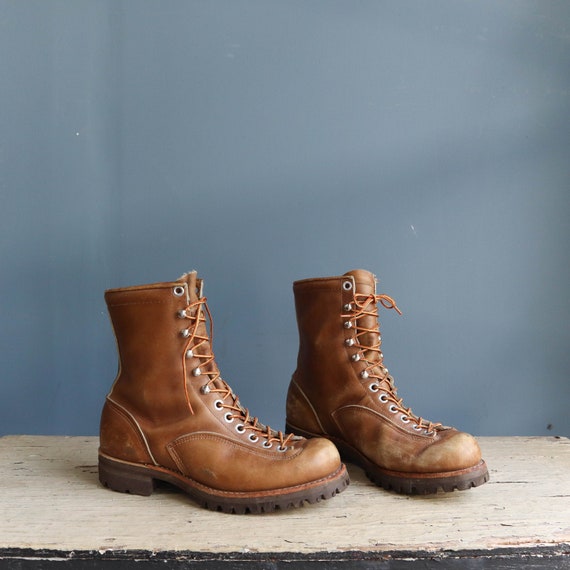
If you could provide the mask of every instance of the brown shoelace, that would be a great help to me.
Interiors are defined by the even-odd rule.
[[[225,416],[227,421],[231,423],[235,419],[239,420],[243,425],[242,429],[235,428],[239,433],[243,433],[246,429],[252,430],[249,436],[250,441],[255,442],[261,437],[266,439],[262,447],[271,448],[274,442],[278,443],[278,450],[283,451],[287,450],[287,445],[294,436],[293,434],[285,434],[281,431],[276,431],[260,422],[257,417],[251,416],[249,410],[241,405],[238,397],[220,375],[211,346],[213,342],[213,320],[205,296],[191,303],[179,313],[180,318],[190,319],[190,326],[182,332],[183,336],[188,339],[184,352],[185,356],[183,366],[186,373],[186,358],[193,357],[200,359],[200,366],[190,371],[193,376],[207,375],[209,379],[200,389],[201,393],[206,394],[213,392],[220,394],[215,407],[227,410]],[[200,334],[200,327],[202,323],[206,332]],[[206,322],[208,322],[210,335],[207,334]],[[186,393],[188,403],[191,409],[188,393]]]
[[[432,435],[442,424],[429,421],[415,415],[410,408],[403,407],[403,398],[398,398],[394,380],[383,363],[383,354],[381,350],[382,339],[379,328],[378,309],[378,302],[386,309],[394,309],[398,314],[402,314],[394,299],[384,294],[354,294],[352,311],[348,314],[343,314],[342,318],[348,318],[355,321],[355,347],[359,349],[360,357],[368,364],[361,375],[364,378],[375,378],[378,383],[372,382],[371,387],[375,386],[377,390],[381,389],[385,391],[386,397],[380,400],[385,403],[390,402],[396,413],[401,412],[404,423],[414,422],[416,431],[425,430],[428,435]],[[364,327],[358,322],[367,317],[372,319],[376,325],[373,329]],[[378,339],[369,346],[363,343],[363,338],[375,338]]]

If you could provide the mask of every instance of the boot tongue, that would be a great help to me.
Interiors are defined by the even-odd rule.
[[[355,283],[355,294],[367,296],[372,296],[376,294],[376,285],[377,281],[375,275],[368,271],[360,269],[356,269],[345,273],[344,276],[353,276]],[[357,322],[358,327],[378,331],[378,322],[377,317],[365,315],[359,318]],[[359,340],[362,345],[372,347],[379,345],[379,339],[378,332],[366,333],[359,335]],[[375,312],[376,299],[371,299],[367,303],[363,297],[357,297],[358,303],[364,303],[365,307],[368,312]],[[370,362],[375,362],[379,361],[379,352],[369,350],[364,352],[364,357]]]
[[[376,294],[376,279],[375,275],[368,271],[360,269],[356,269],[348,272],[343,275],[347,276],[351,276],[354,278],[356,287],[356,293],[365,295]]]
[[[202,280],[197,278],[197,270],[193,270],[189,272],[182,275],[177,281],[186,284],[187,286],[188,295],[189,299],[188,298],[189,303],[196,301],[202,296]]]

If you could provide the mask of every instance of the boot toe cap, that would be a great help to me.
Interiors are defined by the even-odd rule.
[[[312,439],[304,440],[303,452],[301,455],[302,461],[302,465],[308,479],[315,480],[329,476],[340,468],[341,464],[341,459],[338,451],[335,445],[327,439],[321,438],[316,438]]]
[[[481,452],[477,440],[469,434],[453,430],[453,433],[430,446],[422,453],[418,459],[422,470],[434,472],[448,471],[452,471],[470,468],[478,464],[481,460]]]

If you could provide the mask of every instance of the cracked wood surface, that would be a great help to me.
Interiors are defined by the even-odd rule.
[[[349,465],[351,484],[344,493],[328,501],[298,509],[262,515],[227,515],[198,508],[187,496],[171,488],[160,488],[150,497],[131,496],[110,491],[99,486],[97,475],[97,437],[6,436],[0,439],[0,551],[33,549],[68,552],[79,551],[223,552],[260,553],[296,552],[309,554],[319,552],[460,552],[523,548],[527,549],[570,544],[570,439],[550,437],[481,437],[479,441],[491,475],[490,483],[467,491],[423,497],[402,496],[387,492],[371,484],[359,468]]]

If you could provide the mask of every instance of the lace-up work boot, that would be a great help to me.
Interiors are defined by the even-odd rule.
[[[482,484],[488,480],[488,472],[475,439],[470,435],[417,416],[398,398],[393,379],[384,365],[378,318],[378,302],[385,308],[400,311],[391,297],[376,294],[375,276],[365,270],[354,270],[342,276],[302,280],[293,283],[300,342],[298,365],[289,387],[287,399],[287,429],[308,437],[327,437],[336,444],[343,458],[361,466],[375,483],[387,489],[409,494],[426,494],[457,489],[462,490]]]
[[[211,346],[212,322],[197,272],[190,272],[177,281],[106,291],[105,297],[117,340],[120,363],[119,373],[105,402],[101,419],[99,461],[99,477],[102,484],[114,490],[150,496],[157,481],[164,481],[183,489],[202,506],[215,510],[238,513],[262,512],[320,501],[341,492],[348,483],[347,473],[333,444],[325,439],[310,440],[273,430],[251,415],[220,375]]]

